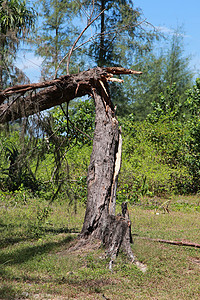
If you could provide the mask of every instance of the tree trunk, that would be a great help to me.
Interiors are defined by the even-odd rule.
[[[87,180],[88,194],[86,210],[84,222],[80,236],[83,240],[96,238],[100,240],[107,250],[107,255],[111,257],[109,268],[112,269],[112,265],[114,260],[118,254],[120,247],[124,250],[132,262],[137,262],[130,246],[132,242],[131,229],[131,223],[129,217],[126,202],[122,207],[122,215],[115,216],[115,202],[113,199],[113,195],[116,191],[116,185],[120,162],[119,163],[118,154],[121,160],[121,142],[120,138],[121,134],[119,127],[108,92],[107,82],[98,83],[93,89],[93,95],[95,102],[96,113],[95,126],[95,130],[93,142],[93,150],[91,156]]]
[[[87,237],[88,234],[101,239],[104,230],[107,224],[111,195],[115,165],[116,157],[118,149],[119,137],[119,133],[118,122],[114,116],[114,113],[111,108],[107,103],[107,99],[102,95],[101,86],[93,89],[93,93],[95,102],[96,113],[95,126],[95,130],[93,142],[93,149],[90,161],[87,180],[88,190],[88,197],[85,218],[81,234],[81,236]]]
[[[105,0],[101,0],[101,13],[102,11],[101,17],[101,21],[100,38],[100,43],[99,52],[98,65],[102,67],[105,63],[105,36],[104,38],[105,32],[105,11],[104,13],[105,7]]]

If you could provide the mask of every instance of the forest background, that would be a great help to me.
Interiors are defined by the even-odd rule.
[[[41,80],[45,80],[66,74],[66,72],[75,73],[96,66],[122,66],[144,72],[139,78],[122,77],[124,84],[110,84],[111,94],[122,129],[123,139],[123,153],[117,198],[118,204],[126,200],[132,203],[137,203],[141,196],[169,196],[175,194],[198,194],[199,190],[200,121],[199,117],[200,101],[199,91],[200,81],[195,77],[190,65],[190,58],[184,55],[183,31],[178,27],[172,35],[166,36],[146,21],[140,8],[135,7],[132,1],[75,1],[54,1],[38,1],[33,8],[29,6],[23,1],[1,1],[1,57],[0,72],[2,89],[15,84],[20,84],[30,81],[22,71],[16,67],[16,57],[23,48],[31,47],[42,60]],[[2,198],[7,193],[25,192],[32,193],[33,197],[43,197],[51,202],[57,197],[68,200],[76,208],[77,202],[85,203],[87,198],[86,177],[92,146],[92,137],[94,129],[94,104],[91,98],[75,99],[69,106],[56,107],[42,114],[1,126],[0,157],[0,185]],[[60,64],[62,60],[70,50],[75,40],[79,35],[83,26],[80,20],[86,20],[85,24],[104,9],[105,11],[80,39],[76,50],[72,55],[68,70],[66,70],[67,58]]]

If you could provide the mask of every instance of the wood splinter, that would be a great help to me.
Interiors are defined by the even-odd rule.
[[[117,78],[113,78],[115,77],[111,78],[110,77],[106,79],[109,80],[107,81],[114,82],[123,83],[124,81],[124,80]]]
[[[109,98],[108,92],[107,91],[104,85],[103,80],[102,82],[99,78],[99,83],[100,83],[107,97]]]

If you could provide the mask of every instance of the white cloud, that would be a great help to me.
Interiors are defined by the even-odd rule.
[[[177,34],[179,36],[186,38],[190,38],[190,36],[180,32],[180,33],[176,31],[178,30],[173,29],[163,26],[155,26],[156,29],[162,33],[168,34],[171,35]]]
[[[35,82],[39,81],[41,74],[41,65],[43,60],[41,57],[35,56],[33,52],[26,52],[22,51],[18,54],[16,62],[16,67],[17,67],[21,70],[28,76],[31,81],[31,82]]]
[[[171,29],[164,26],[156,26],[155,28],[159,31],[164,33],[173,34],[174,34],[174,30]]]

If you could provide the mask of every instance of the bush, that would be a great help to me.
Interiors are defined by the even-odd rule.
[[[123,142],[122,167],[119,180],[119,186],[121,191],[125,185],[129,185],[129,195],[135,194],[136,190],[138,195],[164,195],[174,193],[188,193],[191,186],[191,177],[188,166],[185,163],[185,157],[188,153],[188,149],[184,143],[185,135],[185,128],[178,122],[174,123],[173,121],[160,119],[155,125],[148,121],[136,122],[127,119],[123,124],[124,137]]]

